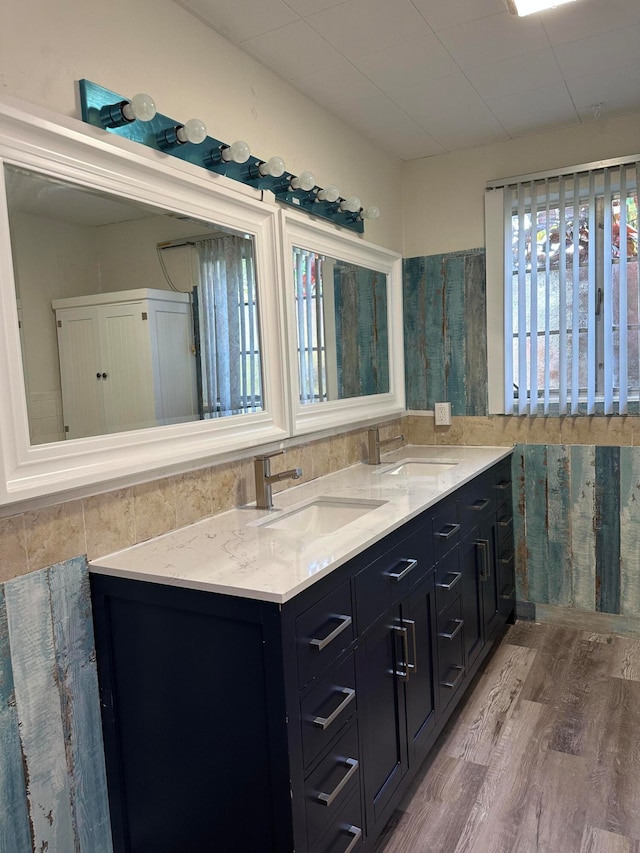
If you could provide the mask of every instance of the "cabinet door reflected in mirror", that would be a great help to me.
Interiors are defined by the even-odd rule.
[[[26,169],[4,166],[31,445],[260,411],[264,409],[261,353],[253,238],[246,234],[48,177]]]
[[[389,376],[389,341],[386,273],[295,246],[292,253],[297,339],[298,371],[300,404],[305,405],[388,393],[390,389]]]

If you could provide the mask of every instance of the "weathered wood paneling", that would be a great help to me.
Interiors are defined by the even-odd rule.
[[[620,452],[620,613],[627,615],[640,616],[640,447],[621,447]]]
[[[525,522],[526,526],[527,564],[529,594],[532,601],[548,603],[549,595],[548,573],[549,569],[548,513],[547,506],[547,447],[543,445],[525,445],[524,451],[525,496],[526,506]]]
[[[465,352],[466,374],[466,414],[470,416],[484,416],[488,413],[487,362],[486,280],[486,264],[484,250],[466,254],[464,275],[465,295],[466,342]]]
[[[595,453],[596,477],[596,522],[595,527],[596,549],[596,610],[612,613],[620,613],[620,447],[598,446]]]
[[[596,566],[594,521],[595,517],[595,447],[574,445],[571,449],[571,486],[570,509],[571,545],[573,572],[572,584],[573,588],[573,605],[580,610],[595,610],[595,588]]]
[[[427,397],[427,375],[428,359],[427,352],[432,342],[428,340],[425,331],[425,319],[427,315],[427,295],[426,258],[417,257],[405,260],[403,265],[404,323],[405,371],[406,378],[407,408],[417,410],[428,410]]]
[[[0,584],[0,744],[3,748],[0,769],[0,851],[9,853],[108,853],[112,852],[87,568],[83,557]],[[8,845],[3,847],[5,830],[10,833]]]
[[[569,499],[570,501],[570,453],[565,445],[548,445],[547,450],[547,463],[548,485],[547,489],[548,511],[548,560],[548,601],[556,605],[570,606],[572,597],[572,573]]]
[[[14,682],[3,586],[0,584],[0,853],[21,853],[32,849],[26,794],[26,781],[24,775],[14,688]]]
[[[445,396],[440,399],[452,402],[452,415],[467,415],[466,384],[466,328],[465,305],[465,256],[454,254],[442,257],[441,266],[442,289],[444,305],[443,324],[444,348],[444,370]]]

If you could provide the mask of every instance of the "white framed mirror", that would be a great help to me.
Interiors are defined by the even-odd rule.
[[[4,504],[215,457],[285,438],[290,434],[282,362],[284,335],[278,291],[278,232],[276,207],[263,202],[257,191],[83,124],[9,99],[0,102],[0,491],[0,503]]]
[[[292,211],[282,211],[284,302],[286,306],[290,400],[294,433],[300,434],[401,414],[405,408],[402,308],[401,256],[317,220]]]

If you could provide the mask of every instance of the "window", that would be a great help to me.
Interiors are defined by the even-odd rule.
[[[638,194],[640,163],[618,162],[602,168],[583,167],[569,174],[536,176],[505,182],[501,189],[504,298],[504,411],[508,414],[609,414],[640,410],[640,294],[638,276]],[[495,201],[486,208],[488,217],[498,209]]]
[[[293,261],[298,349],[298,365],[300,396],[300,404],[327,401],[327,383],[324,304],[323,268],[325,261],[323,255],[294,246],[293,253]]]

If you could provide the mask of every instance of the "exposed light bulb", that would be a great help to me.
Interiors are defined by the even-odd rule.
[[[285,171],[285,162],[280,156],[272,156],[268,161],[260,163],[258,167],[258,172],[261,177],[270,177],[277,178],[282,176]]]
[[[364,220],[374,220],[380,217],[380,209],[376,206],[370,206],[360,213],[360,218]]]
[[[188,142],[194,144],[200,144],[207,138],[207,129],[204,123],[198,119],[190,119],[183,125],[179,126],[176,130],[176,136],[179,143],[184,143]]]
[[[155,117],[157,110],[155,102],[150,95],[143,93],[138,93],[122,106],[122,115],[129,123],[136,120],[144,122],[150,121]]]
[[[362,206],[360,199],[356,196],[352,196],[342,200],[339,206],[339,209],[344,212],[345,211],[353,213],[358,213]]]
[[[316,196],[318,201],[325,201],[331,203],[336,202],[340,196],[340,189],[335,185],[331,184],[326,187],[318,191]]]
[[[234,162],[240,164],[246,163],[251,154],[249,146],[247,143],[241,140],[237,140],[230,145],[222,147],[221,152],[221,159],[225,162]]]
[[[293,190],[311,191],[315,185],[315,175],[308,171],[304,171],[298,176],[291,177],[290,186]]]

